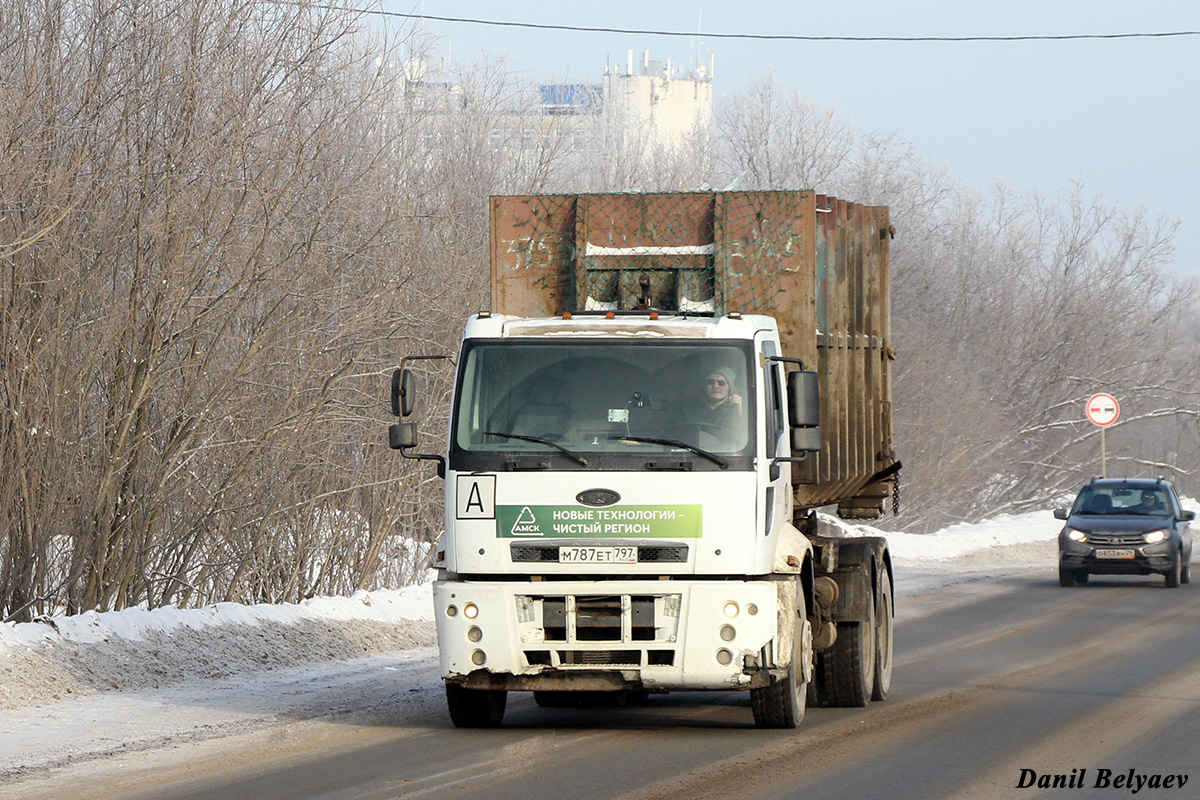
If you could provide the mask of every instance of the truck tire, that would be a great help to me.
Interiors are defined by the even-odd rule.
[[[894,615],[890,576],[884,568],[881,572],[879,605],[881,612],[875,635],[875,652],[874,685],[871,695],[871,700],[880,701],[886,699],[890,686],[892,675],[893,648],[892,627]]]
[[[825,705],[829,693],[824,686],[824,671],[822,661],[823,657],[822,653],[815,653],[814,658],[814,666],[812,678],[807,687],[807,706],[815,708]]]
[[[786,677],[760,688],[750,690],[750,699],[756,725],[763,728],[795,728],[799,726],[806,709],[808,694],[808,683],[803,666],[805,659],[811,665],[813,656],[812,643],[812,628],[808,620],[803,595],[797,597],[797,619],[793,642],[792,659]]]
[[[445,686],[448,709],[453,724],[459,728],[495,728],[500,726],[505,712],[508,691],[502,690],[469,689],[450,683]]]
[[[876,659],[875,648],[876,639],[874,602],[868,604],[868,620],[856,622],[839,622],[838,627],[838,636],[833,646],[823,654],[824,681],[829,705],[840,707],[862,707],[868,704],[874,691]]]

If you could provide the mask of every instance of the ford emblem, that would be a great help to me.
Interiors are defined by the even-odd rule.
[[[608,506],[617,503],[621,498],[617,492],[606,489],[591,489],[580,492],[575,498],[579,503],[590,506]]]

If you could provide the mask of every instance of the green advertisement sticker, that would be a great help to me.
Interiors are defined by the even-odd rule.
[[[518,506],[496,506],[497,534],[499,538],[577,537],[600,538],[701,538],[701,505],[646,506],[617,506],[606,508],[584,508],[577,506]]]

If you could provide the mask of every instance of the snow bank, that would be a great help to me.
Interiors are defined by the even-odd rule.
[[[322,620],[343,622],[354,620],[389,623],[411,620],[431,621],[433,617],[431,588],[427,583],[398,590],[360,591],[349,597],[317,597],[299,604],[258,604],[250,606],[233,603],[221,603],[198,609],[181,609],[171,606],[150,610],[134,608],[116,612],[99,613],[92,611],[77,615],[46,618],[37,622],[0,625],[0,643],[32,646],[56,640],[84,643],[110,642],[114,639],[139,641],[182,628],[197,630],[212,626],[279,624],[283,625]]]
[[[244,606],[228,602],[198,609],[158,608],[54,617],[30,623],[0,625],[0,709],[40,705],[101,692],[152,689],[302,665],[329,663],[373,654],[429,647],[435,643],[431,586],[424,584],[393,591],[358,592],[349,597],[320,597],[298,604]]]
[[[1015,515],[1003,515],[978,523],[953,525],[930,534],[915,534],[880,531],[864,525],[848,526],[832,517],[825,518],[828,523],[838,528],[843,535],[881,535],[887,537],[894,559],[926,562],[953,559],[976,551],[1055,539],[1063,523],[1054,518],[1051,511],[1038,511]]]

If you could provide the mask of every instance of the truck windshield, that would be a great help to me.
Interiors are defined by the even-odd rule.
[[[622,456],[696,460],[718,465],[727,459],[697,458],[696,450],[726,456],[744,453],[752,442],[754,397],[746,382],[751,355],[749,343],[605,342],[555,342],[508,340],[469,343],[463,362],[452,436],[452,454],[534,454],[548,458],[565,450],[605,465]]]

